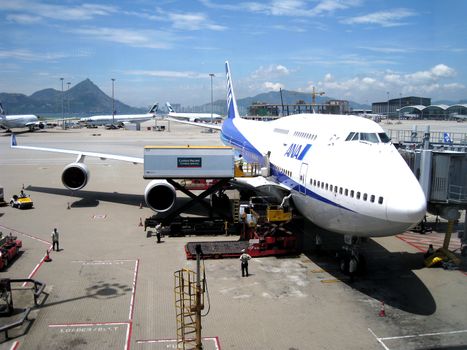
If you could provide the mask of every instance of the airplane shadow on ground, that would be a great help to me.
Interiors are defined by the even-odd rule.
[[[45,193],[69,197],[70,208],[90,208],[99,206],[100,202],[101,201],[134,206],[140,206],[147,207],[143,195],[113,192],[87,191],[85,190],[73,191],[63,188],[57,188],[33,186],[30,185],[25,188],[25,191]],[[185,212],[194,215],[208,215],[209,211],[200,204],[196,204]],[[186,204],[186,203],[192,199],[185,197],[177,198],[174,206],[174,210]]]
[[[322,233],[323,241],[323,250],[318,253],[315,249],[304,253],[317,265],[337,279],[347,284],[354,289],[374,300],[379,302],[383,301],[387,305],[405,312],[420,315],[433,315],[436,311],[436,303],[430,291],[414,272],[415,271],[424,268],[423,262],[424,258],[424,253],[391,252],[371,239],[361,245],[360,250],[365,259],[365,272],[355,277],[353,282],[340,270],[339,261],[336,255],[343,244],[343,236],[328,232]]]

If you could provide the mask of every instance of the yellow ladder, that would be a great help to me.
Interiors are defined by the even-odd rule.
[[[174,273],[175,281],[175,285],[174,289],[175,295],[176,320],[177,326],[177,349],[187,350],[196,348],[196,273],[188,269],[182,269]],[[202,286],[201,299],[201,304],[204,305],[204,289]],[[204,280],[202,280],[201,285],[204,286]]]

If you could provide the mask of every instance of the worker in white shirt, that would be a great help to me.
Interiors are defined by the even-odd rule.
[[[59,250],[59,234],[57,230],[57,228],[54,228],[51,235],[53,245],[53,249],[55,252],[55,246],[57,253]]]
[[[251,256],[245,252],[245,248],[244,250],[243,248],[242,253],[239,259],[241,262],[242,277],[247,277],[249,276],[248,269],[248,262],[251,258]]]

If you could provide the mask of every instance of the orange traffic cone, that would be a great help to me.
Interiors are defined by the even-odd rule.
[[[52,260],[49,255],[49,250],[46,250],[46,254],[43,260],[45,261],[43,262],[51,262]]]
[[[385,308],[384,301],[381,301],[381,307],[379,312],[379,316],[382,317],[386,317]]]
[[[142,219],[140,216],[140,221],[138,226],[141,227],[143,226]]]

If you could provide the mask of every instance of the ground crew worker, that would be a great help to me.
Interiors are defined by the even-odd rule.
[[[243,171],[243,165],[244,163],[242,155],[240,153],[239,157],[238,164],[239,169],[242,171]]]
[[[156,232],[157,243],[161,243],[162,224],[160,223],[158,224],[157,224],[155,228]]]
[[[430,244],[424,256],[425,258],[425,259],[429,257],[434,254],[434,248],[432,244]]]
[[[239,259],[241,262],[242,277],[247,277],[249,276],[248,269],[248,262],[251,258],[251,256],[245,252],[245,248],[244,250],[243,248],[242,253]]]
[[[316,234],[315,237],[315,243],[316,253],[319,254],[321,252],[322,240],[320,235],[318,234]]]
[[[357,259],[353,253],[352,254],[349,263],[349,268],[350,282],[354,282],[354,278],[357,271],[357,267],[358,263]]]
[[[25,198],[26,196],[23,190],[21,190],[20,193],[19,198]]]
[[[56,250],[58,253],[59,249],[59,234],[56,227],[55,229],[54,227],[52,234],[51,234],[53,245],[53,249],[55,252],[55,247],[56,245]]]

